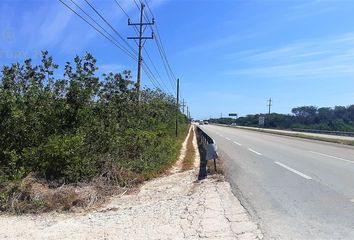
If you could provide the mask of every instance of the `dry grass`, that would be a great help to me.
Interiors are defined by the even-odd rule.
[[[4,212],[20,214],[27,213],[40,213],[52,211],[85,211],[98,207],[107,201],[108,197],[128,192],[135,191],[140,184],[147,180],[163,175],[176,161],[170,161],[158,171],[153,172],[135,173],[125,169],[117,167],[113,162],[113,159],[106,159],[104,168],[101,175],[97,177],[89,183],[65,184],[61,186],[53,185],[30,174],[25,178],[21,180],[9,182],[0,182],[0,212]],[[188,140],[186,160],[185,168],[193,167],[194,156],[193,139],[194,131],[192,130]],[[180,135],[181,136],[177,139],[179,148],[186,137],[187,132]],[[176,159],[177,155],[171,158]]]
[[[56,210],[57,211],[78,211],[87,209],[98,206],[104,202],[106,197],[123,192],[124,189],[116,186],[110,186],[98,183],[99,182],[79,186],[69,185],[63,185],[57,188],[50,188],[46,183],[39,180],[30,175],[19,182],[9,184],[6,189],[7,197],[6,201],[1,204],[1,210],[19,214],[24,213],[38,213]]]
[[[212,175],[217,174],[223,175],[224,173],[224,161],[221,159],[216,159],[216,168],[215,170],[214,160],[209,160],[207,164],[207,171],[208,175]]]
[[[192,169],[194,167],[195,155],[196,155],[193,143],[194,136],[195,134],[193,126],[190,131],[191,131],[187,141],[186,149],[186,153],[182,163],[182,170],[184,171]]]

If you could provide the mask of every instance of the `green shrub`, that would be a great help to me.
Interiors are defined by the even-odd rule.
[[[76,183],[82,181],[90,181],[97,177],[121,176],[116,178],[119,184],[125,184],[140,175],[153,175],[164,171],[176,158],[181,140],[174,137],[175,111],[176,102],[173,97],[159,90],[141,89],[141,101],[137,101],[136,87],[133,83],[129,70],[119,74],[107,73],[101,78],[96,76],[96,60],[89,52],[82,58],[76,57],[73,63],[66,63],[63,78],[56,78],[54,72],[58,67],[47,52],[43,52],[42,62],[37,67],[30,59],[21,64],[15,64],[3,67],[0,82],[0,182],[15,182],[22,179],[32,172],[37,177],[53,183]],[[187,130],[187,118],[179,112],[180,135],[184,136]],[[10,192],[1,189],[0,201]],[[41,207],[42,202],[34,202],[30,204]],[[111,173],[106,172],[109,165]]]

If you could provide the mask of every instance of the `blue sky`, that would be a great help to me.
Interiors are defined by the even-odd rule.
[[[219,117],[221,112],[224,116],[231,112],[236,112],[242,115],[266,112],[267,99],[273,98],[273,112],[289,113],[293,107],[304,105],[329,106],[354,104],[354,1],[347,0],[174,0],[148,0],[154,14],[163,43],[175,75],[181,79],[181,94],[188,104],[193,117],[198,118]],[[135,77],[136,63],[115,47],[62,5],[58,0],[0,0],[0,66],[31,57],[38,62],[40,50],[47,49],[59,65],[63,66],[66,61],[71,61],[76,54],[82,55],[86,51],[92,52],[97,59],[100,73],[110,71],[132,70]],[[125,37],[134,35],[133,29],[127,26],[127,19],[113,0],[90,0],[118,30]],[[147,41],[146,48],[156,65],[168,91],[172,91],[163,68],[155,42]],[[138,20],[138,11],[133,0],[118,0],[133,20]],[[147,77],[143,75],[142,85],[152,86]],[[83,0],[74,0],[89,11]],[[98,19],[91,10],[91,15]]]

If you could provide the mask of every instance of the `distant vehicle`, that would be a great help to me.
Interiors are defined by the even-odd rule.
[[[230,126],[237,126],[237,124],[235,123],[231,123]]]
[[[208,121],[204,121],[205,126],[206,125],[209,124]]]
[[[199,125],[204,125],[204,123],[205,122],[201,121],[200,120]]]

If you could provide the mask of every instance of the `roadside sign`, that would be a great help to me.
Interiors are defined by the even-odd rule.
[[[265,122],[265,117],[259,117],[259,124],[260,126],[264,126]]]
[[[229,116],[232,116],[237,117],[238,116],[237,113],[229,113]]]

